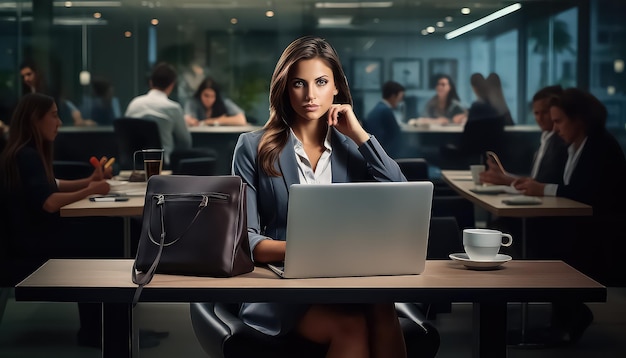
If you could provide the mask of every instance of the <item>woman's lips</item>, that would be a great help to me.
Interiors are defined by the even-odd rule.
[[[305,110],[309,112],[313,112],[319,109],[320,106],[319,105],[309,104],[304,106]]]

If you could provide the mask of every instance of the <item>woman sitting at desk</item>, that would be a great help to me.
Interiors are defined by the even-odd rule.
[[[0,157],[0,212],[3,243],[10,253],[12,258],[21,259],[33,265],[32,271],[49,258],[58,257],[71,257],[77,255],[77,246],[82,246],[68,237],[64,224],[61,220],[59,213],[61,207],[84,198],[92,194],[108,194],[110,185],[103,179],[111,177],[112,167],[103,170],[104,158],[100,160],[101,165],[87,178],[76,180],[56,180],[53,173],[52,156],[53,143],[61,122],[58,116],[57,107],[52,97],[37,93],[23,95],[13,114],[7,145]],[[81,303],[79,307],[81,326],[78,337],[80,345],[96,346],[100,343],[101,315],[100,305]]]
[[[450,76],[441,74],[436,77],[436,95],[429,100],[426,105],[421,117],[416,119],[411,119],[408,123],[412,125],[435,124],[443,125],[452,124],[464,124],[467,118],[467,110],[462,106],[453,81]]]
[[[352,109],[352,101],[345,75],[335,50],[325,40],[313,37],[303,37],[292,42],[284,51],[275,68],[270,87],[270,117],[263,130],[242,134],[234,150],[233,173],[242,177],[247,186],[248,231],[251,249],[256,263],[282,262],[285,257],[285,235],[289,186],[294,183],[321,183],[367,181],[406,181],[397,164],[385,152],[376,139],[368,134],[361,126]],[[405,343],[393,303],[385,304],[359,305],[244,303],[239,314],[245,323],[268,335],[298,334],[314,342],[328,346],[327,357],[406,357]]]
[[[246,125],[248,124],[243,110],[230,100],[222,97],[219,87],[211,77],[206,77],[199,86],[191,99],[185,104],[185,121],[187,126],[210,125]]]

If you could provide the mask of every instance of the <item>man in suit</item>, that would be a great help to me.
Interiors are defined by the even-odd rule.
[[[402,144],[400,140],[400,128],[393,110],[402,102],[405,93],[405,89],[400,83],[389,81],[382,85],[382,100],[370,111],[365,120],[365,127],[371,134],[375,136],[383,147],[391,157],[398,157],[402,152]]]
[[[567,147],[562,138],[555,133],[550,114],[550,98],[560,95],[563,91],[561,85],[545,87],[539,90],[533,97],[533,101],[532,105],[534,117],[542,132],[540,145],[535,155],[530,173],[530,176],[540,182],[557,183],[562,183],[563,179],[563,172],[567,158]],[[506,172],[503,168],[490,157],[487,162],[488,166],[488,170],[480,174],[481,182],[486,183],[505,185],[509,185],[519,177]]]

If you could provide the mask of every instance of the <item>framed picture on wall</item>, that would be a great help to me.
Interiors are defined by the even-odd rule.
[[[380,90],[382,82],[382,72],[383,60],[378,58],[355,58],[351,60],[352,74],[352,82],[350,85],[351,88],[357,90]]]
[[[408,89],[417,89],[422,88],[422,61],[419,59],[406,58],[404,59],[394,59],[391,63],[391,76],[392,80],[401,84]]]
[[[457,59],[446,59],[436,58],[434,59],[430,59],[428,63],[428,73],[429,87],[433,89],[436,85],[435,81],[437,76],[438,75],[442,74],[450,76],[454,83],[458,86],[458,64]]]

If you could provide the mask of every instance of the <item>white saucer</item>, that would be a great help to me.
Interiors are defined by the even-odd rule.
[[[476,261],[470,260],[466,253],[455,253],[448,256],[453,260],[457,261],[461,263],[465,266],[470,269],[479,270],[487,270],[494,269],[511,260],[511,256],[503,254],[497,254],[493,260],[485,261]]]

